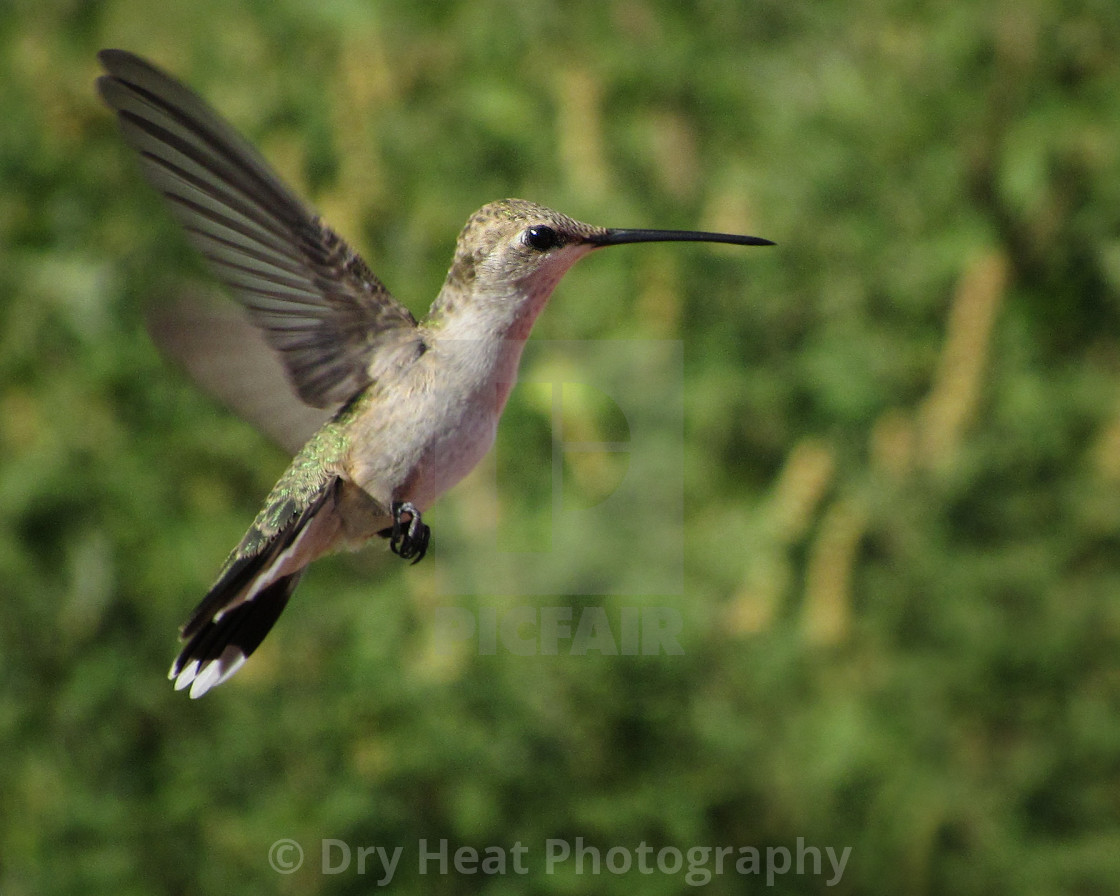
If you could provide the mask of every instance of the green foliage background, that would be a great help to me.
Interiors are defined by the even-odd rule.
[[[682,874],[544,874],[544,841],[579,837],[596,846],[851,846],[844,876],[785,874],[772,889],[785,893],[1111,894],[1120,886],[1120,8],[1111,0],[958,3],[619,0],[411,5],[355,0],[210,0],[162,5],[143,0],[4,0],[0,43],[0,893],[367,893],[376,875],[319,873],[320,839],[405,848],[394,886],[402,893],[673,893],[691,891]],[[185,79],[247,133],[418,314],[439,288],[458,227],[484,201],[520,195],[606,225],[710,228],[759,233],[781,244],[770,251],[679,247],[618,249],[582,263],[564,281],[536,330],[543,339],[681,339],[684,347],[684,591],[676,596],[533,597],[543,605],[674,606],[684,618],[683,656],[441,656],[431,647],[438,608],[525,605],[515,589],[451,599],[439,553],[414,570],[370,552],[317,564],[267,644],[236,679],[202,701],[187,701],[162,679],[181,623],[287,460],[160,359],[143,330],[146,303],[213,288],[147,185],[92,90],[99,47],[137,50]],[[549,410],[519,389],[501,428],[497,501],[467,483],[430,514],[436,537],[466,542],[480,526],[532,533],[551,513],[550,474],[526,450],[549,441]],[[418,840],[529,848],[528,876],[417,875]],[[267,850],[281,836],[301,842],[309,861],[290,877],[270,870]],[[763,890],[766,881],[724,873],[703,888],[712,894]],[[579,406],[570,413],[592,436],[611,424]],[[571,479],[594,498],[596,470],[575,468]]]

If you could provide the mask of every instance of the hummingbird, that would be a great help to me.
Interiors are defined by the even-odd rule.
[[[102,98],[114,112],[124,141],[137,152],[144,176],[166,200],[172,214],[279,358],[291,388],[303,403],[321,411],[327,420],[298,451],[210,589],[180,629],[181,648],[168,674],[175,687],[196,699],[235,674],[271,630],[311,561],[332,551],[357,548],[377,536],[388,540],[390,551],[414,563],[425,557],[431,533],[422,516],[436,499],[465,476],[491,448],[531,328],[563,274],[581,257],[603,247],[642,242],[695,241],[761,246],[774,244],[759,237],[693,231],[604,228],[587,224],[529,201],[514,198],[489,203],[470,216],[459,236],[450,270],[426,317],[421,322],[391,294],[362,258],[285,184],[247,140],[189,88],[137,55],[116,48],[98,53],[105,72],[95,83]]]

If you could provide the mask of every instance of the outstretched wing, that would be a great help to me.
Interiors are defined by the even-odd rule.
[[[161,303],[146,310],[146,324],[149,335],[166,356],[179,365],[202,387],[293,455],[329,420],[338,407],[317,408],[307,405],[289,387],[279,353],[273,351],[262,333],[238,307],[227,301],[211,300],[192,295],[173,302]]]
[[[104,50],[98,56],[108,73],[96,81],[101,96],[116,112],[124,139],[139,153],[145,176],[165,197],[196,248],[208,259],[219,278],[230,287],[278,353],[301,400],[317,408],[344,402],[370,383],[369,362],[380,347],[410,335],[417,322],[410,312],[397,302],[354,251],[291,192],[254,149],[206,104],[183,85],[135,55],[119,50]]]

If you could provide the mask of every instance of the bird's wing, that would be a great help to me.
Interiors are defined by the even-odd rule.
[[[369,365],[374,354],[385,345],[413,337],[416,320],[409,311],[396,301],[361,258],[333,231],[303,205],[245,139],[190,90],[134,54],[119,50],[104,50],[98,56],[107,73],[96,81],[101,96],[116,112],[124,139],[138,152],[146,178],[165,196],[192,243],[208,260],[219,278],[231,288],[278,353],[301,400],[317,408],[347,401],[370,382]]]
[[[232,303],[214,301],[193,296],[152,306],[146,313],[147,329],[153,340],[166,356],[178,364],[206,390],[289,452],[294,455],[333,414],[340,405],[317,408],[307,405],[288,387],[284,368],[278,354],[271,349],[262,332]]]

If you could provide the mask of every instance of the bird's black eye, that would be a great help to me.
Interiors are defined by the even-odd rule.
[[[524,231],[523,241],[530,248],[540,252],[544,252],[561,246],[563,241],[555,229],[546,225],[535,225]]]

